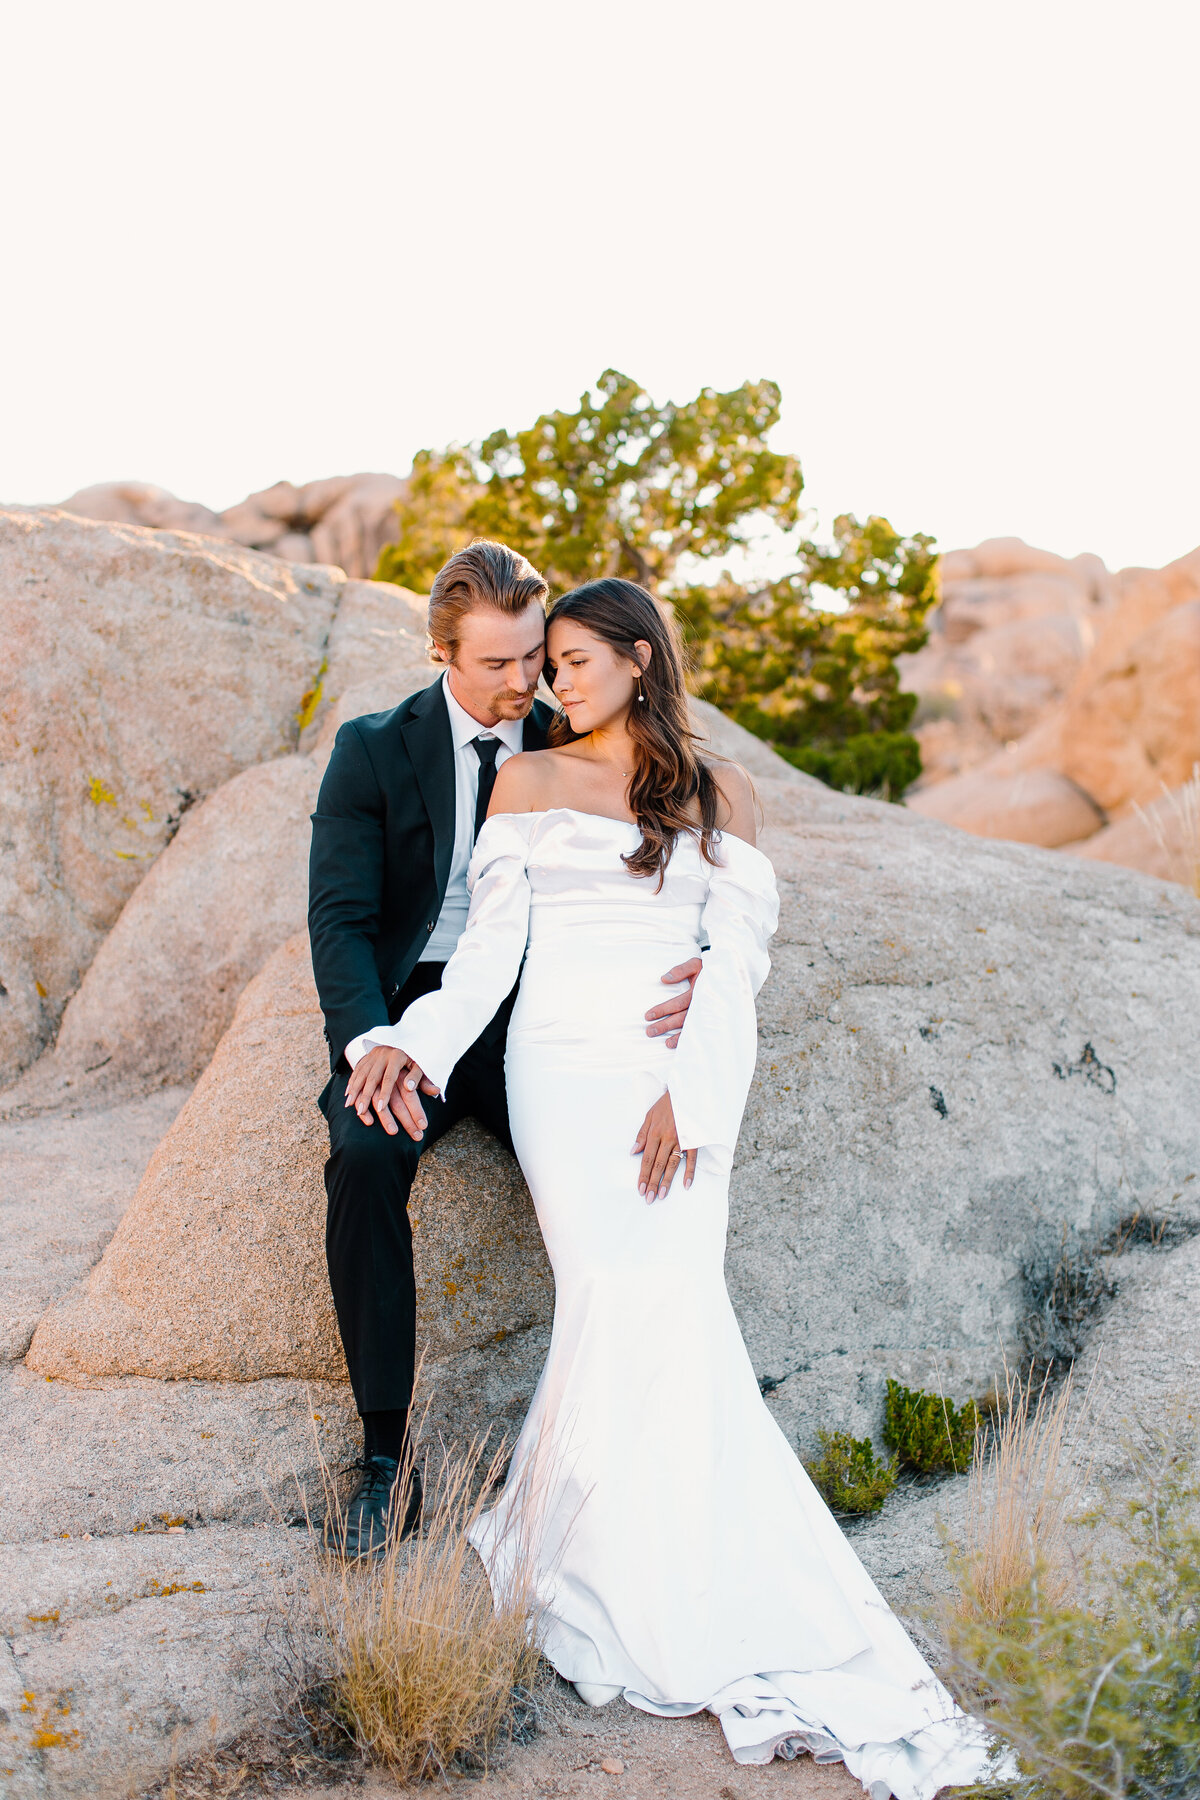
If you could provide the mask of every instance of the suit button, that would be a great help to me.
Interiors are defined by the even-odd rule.
[[[429,921],[426,928],[428,933],[432,933],[434,929],[434,921]]]

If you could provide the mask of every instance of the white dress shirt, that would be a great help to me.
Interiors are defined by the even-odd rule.
[[[454,845],[445,897],[432,933],[418,961],[447,962],[454,952],[465,927],[470,902],[466,879],[474,844],[474,824],[479,785],[480,761],[471,743],[476,737],[500,739],[496,760],[497,770],[512,755],[523,750],[524,720],[501,720],[493,727],[483,727],[460,704],[451,692],[448,669],[441,679],[443,693],[449,717],[454,751],[455,793],[455,828]],[[345,1055],[352,1068],[363,1055],[369,1032],[359,1035],[346,1046]]]

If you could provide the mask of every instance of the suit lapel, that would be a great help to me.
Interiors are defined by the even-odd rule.
[[[417,784],[433,830],[435,876],[439,897],[444,896],[448,882],[454,846],[456,807],[455,776],[453,738],[441,680],[436,680],[415,699],[403,729],[404,742],[409,754]]]
[[[531,710],[524,720],[522,746],[524,751],[534,751],[546,748],[548,728],[552,717],[551,709],[540,701],[535,701]]]

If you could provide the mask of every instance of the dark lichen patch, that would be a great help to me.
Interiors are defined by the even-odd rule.
[[[1114,1093],[1116,1088],[1116,1077],[1112,1068],[1101,1062],[1091,1042],[1085,1043],[1079,1057],[1073,1062],[1060,1063],[1055,1060],[1052,1064],[1053,1071],[1060,1080],[1066,1081],[1075,1076],[1079,1076],[1108,1095]]]
[[[176,792],[179,802],[176,808],[168,814],[163,823],[164,833],[164,845],[170,842],[176,834],[182,821],[184,814],[203,797],[198,791],[176,788]]]
[[[1170,1250],[1200,1234],[1200,1219],[1175,1217],[1152,1208],[1138,1209],[1122,1218],[1106,1235],[1088,1242],[1078,1242],[1064,1225],[1057,1252],[1031,1259],[1020,1269],[1027,1293],[1027,1312],[1023,1333],[1026,1353],[1022,1375],[1057,1376],[1077,1358],[1100,1312],[1119,1290],[1119,1276],[1112,1261],[1134,1249]],[[1182,1198],[1182,1187],[1171,1200]]]

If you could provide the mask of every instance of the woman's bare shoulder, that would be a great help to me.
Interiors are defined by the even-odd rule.
[[[555,750],[523,751],[505,760],[498,769],[488,812],[526,812],[544,810],[553,779],[553,764],[558,754]]]
[[[714,760],[707,765],[719,792],[721,802],[718,822],[721,830],[732,833],[755,846],[758,819],[757,797],[751,778],[743,767],[735,762]]]

